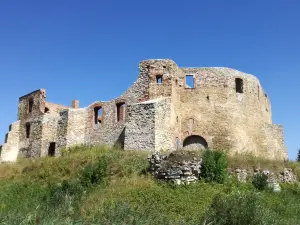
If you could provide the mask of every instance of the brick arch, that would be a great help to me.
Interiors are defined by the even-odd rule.
[[[183,142],[183,149],[194,150],[204,149],[208,148],[208,144],[206,140],[201,136],[197,135],[190,135],[185,138]]]

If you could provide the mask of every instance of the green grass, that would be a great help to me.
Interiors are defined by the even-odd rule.
[[[14,164],[0,164],[0,224],[54,224],[74,225],[93,224],[229,224],[299,224],[300,218],[300,188],[298,184],[290,185],[282,185],[282,193],[273,193],[268,190],[264,191],[257,191],[250,182],[243,184],[231,178],[222,184],[200,182],[186,186],[174,186],[168,183],[155,181],[147,171],[148,164],[147,159],[148,153],[135,151],[123,151],[102,146],[78,146],[63,152],[63,156],[58,158],[23,159]],[[229,165],[240,167],[246,163],[249,167],[255,167],[259,164],[273,165],[272,162],[250,157],[247,162],[246,156],[238,156],[234,158],[229,158]],[[278,169],[284,167],[291,167],[296,171],[300,168],[298,163],[282,162],[273,166]]]

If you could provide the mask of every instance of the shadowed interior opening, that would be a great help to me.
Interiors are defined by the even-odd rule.
[[[183,142],[183,148],[186,149],[190,150],[205,149],[209,146],[208,145],[206,141],[203,137],[196,135],[192,135],[185,138],[185,140]]]

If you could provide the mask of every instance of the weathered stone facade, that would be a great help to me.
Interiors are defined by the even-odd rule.
[[[187,151],[183,152],[180,151],[176,152],[176,151],[166,155],[160,153],[156,153],[148,156],[149,168],[150,171],[154,177],[161,180],[170,181],[177,185],[184,184],[188,184],[196,182],[201,178],[201,169],[204,161],[199,155],[195,154],[198,151]],[[236,177],[238,181],[244,183],[248,181],[252,181],[255,175],[265,174],[267,178],[268,186],[276,192],[281,190],[280,189],[279,183],[293,183],[297,182],[297,178],[292,169],[290,168],[286,168],[282,171],[274,173],[267,170],[257,169],[251,169],[249,170],[237,168],[228,168],[229,177]]]
[[[78,144],[104,144],[112,146],[117,145],[126,149],[147,150],[152,151],[200,148],[212,148],[225,149],[232,153],[252,153],[257,156],[273,159],[287,159],[287,154],[284,144],[283,129],[280,125],[272,125],[272,116],[270,102],[258,79],[252,75],[228,68],[180,68],[171,60],[147,60],[140,63],[140,73],[136,82],[121,96],[108,102],[97,101],[85,108],[80,108],[77,100],[73,101],[71,107],[51,103],[46,101],[46,92],[43,88],[19,98],[18,121],[12,124],[4,145],[2,146],[1,161],[15,161],[18,156],[37,157],[48,155],[60,155],[61,148],[65,148]],[[192,84],[187,83],[188,78],[191,78]]]

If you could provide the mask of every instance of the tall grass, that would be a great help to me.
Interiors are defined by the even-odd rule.
[[[78,146],[64,151],[63,156],[58,158],[23,159],[15,164],[0,164],[0,224],[65,224],[69,225],[100,224],[222,224],[299,224],[300,218],[300,188],[297,184],[293,185],[282,185],[281,193],[275,193],[268,191],[257,191],[250,182],[242,184],[233,179],[229,179],[223,184],[199,182],[188,186],[174,186],[167,183],[155,181],[147,171],[147,153],[135,151],[124,151],[103,146]],[[229,165],[242,165],[247,160],[229,158]],[[250,160],[248,166],[256,166],[259,159]],[[293,163],[293,169],[299,169],[298,164]]]

